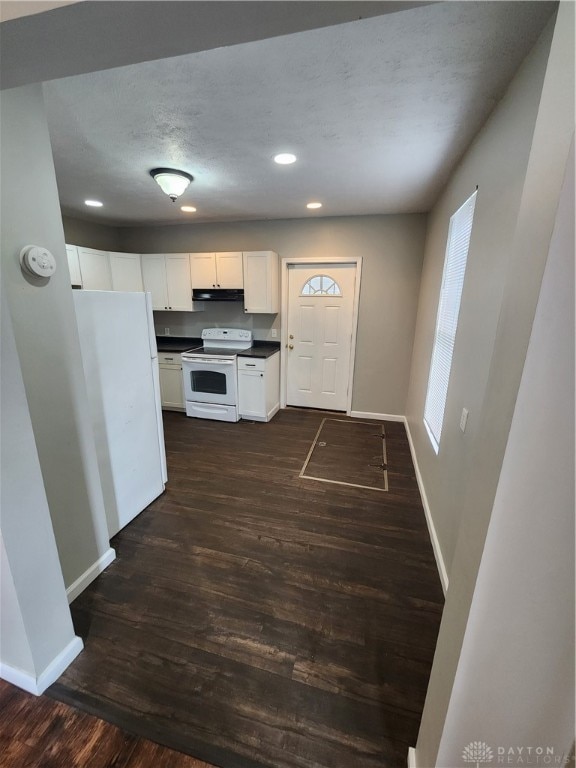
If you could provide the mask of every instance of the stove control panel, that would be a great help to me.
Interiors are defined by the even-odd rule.
[[[202,340],[219,341],[252,342],[252,331],[244,329],[211,328],[210,328],[202,330]]]

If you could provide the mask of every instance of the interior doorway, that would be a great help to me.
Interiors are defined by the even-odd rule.
[[[298,260],[285,260],[283,272],[283,300],[282,328],[284,367],[282,400],[284,405],[350,412],[351,403],[360,275],[360,260]]]

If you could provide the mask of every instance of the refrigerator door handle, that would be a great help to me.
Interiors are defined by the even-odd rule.
[[[151,292],[148,291],[144,293],[145,299],[146,311],[148,322],[148,330],[150,350],[150,355],[152,359],[156,359],[158,355],[157,351],[156,336],[153,316]]]

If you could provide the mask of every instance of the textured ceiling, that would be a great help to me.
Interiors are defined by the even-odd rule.
[[[33,4],[28,0],[0,0],[2,11],[9,4],[12,18],[2,22],[0,30],[0,87],[4,89],[122,66],[264,39],[395,12],[399,9],[427,4],[421,1],[401,0],[253,0],[87,0],[22,18],[22,10]]]
[[[45,98],[63,212],[74,216],[115,224],[131,224],[348,215],[428,211],[456,163],[497,102],[553,10],[553,4],[536,2],[448,2],[403,9],[399,12],[325,28],[62,79],[45,84]],[[174,206],[147,173],[155,166],[177,167],[194,175],[195,181]],[[279,151],[295,152],[299,162],[283,168],[272,163],[272,156]],[[106,206],[92,213],[83,204],[84,198],[99,198]],[[314,199],[324,202],[321,211],[308,214],[304,203]],[[199,211],[191,216],[180,212],[179,204],[193,204]]]
[[[77,0],[24,0],[1,0],[0,5],[0,20],[2,22],[44,12],[69,5]]]

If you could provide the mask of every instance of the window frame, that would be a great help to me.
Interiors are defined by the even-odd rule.
[[[309,298],[314,297],[342,297],[342,291],[336,280],[328,275],[323,273],[319,273],[307,279],[303,285],[300,294],[301,297]],[[323,281],[326,279],[331,281],[330,288],[333,287],[336,289],[332,292],[323,289]],[[317,279],[321,280],[321,286],[319,290],[313,290],[312,281]],[[310,286],[310,288],[314,292],[305,293],[306,286]]]
[[[441,440],[456,337],[460,312],[462,294],[466,272],[469,249],[473,226],[477,194],[477,188],[450,218],[448,234],[432,349],[426,392],[423,421],[435,453],[439,453]]]

